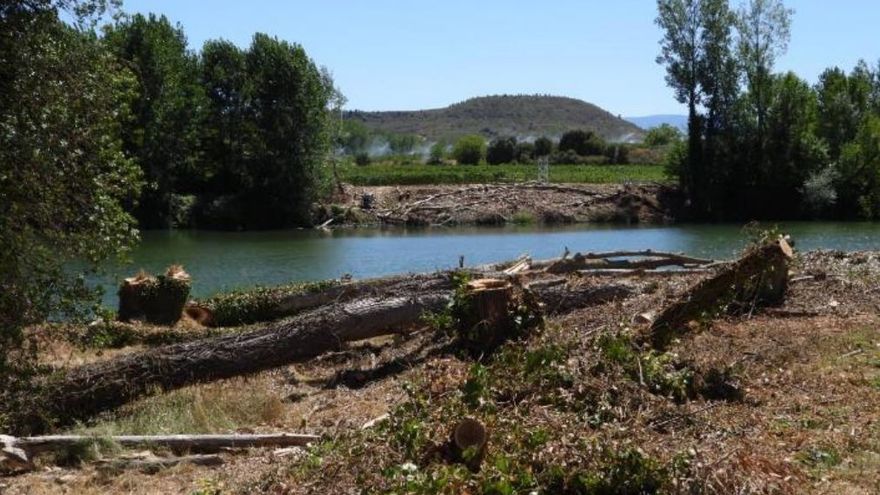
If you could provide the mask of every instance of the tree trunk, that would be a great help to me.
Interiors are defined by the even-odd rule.
[[[478,352],[482,352],[493,348],[508,338],[508,334],[512,331],[513,324],[511,310],[511,305],[514,301],[513,285],[509,281],[494,279],[481,279],[467,283],[464,299],[461,303],[461,312],[459,324],[459,335],[463,345],[467,348]]]
[[[428,293],[412,297],[368,298],[322,308],[288,321],[279,323],[254,332],[216,337],[162,347],[76,368],[61,378],[50,382],[43,403],[24,420],[25,424],[41,424],[40,409],[66,423],[89,417],[95,413],[120,406],[157,388],[168,390],[191,384],[247,374],[309,359],[328,351],[339,349],[345,342],[366,339],[388,333],[388,329],[410,325],[418,321],[425,311],[440,311],[450,299],[448,293]]]
[[[685,333],[688,323],[724,309],[750,309],[760,305],[771,305],[783,302],[788,282],[788,265],[793,256],[793,250],[783,238],[747,252],[741,259],[723,269],[719,273],[696,284],[674,302],[666,306],[651,326],[648,338],[654,347],[660,349],[665,347],[675,338]]]

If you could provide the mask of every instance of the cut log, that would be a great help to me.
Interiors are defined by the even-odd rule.
[[[480,471],[480,466],[485,456],[489,439],[489,434],[487,428],[480,422],[471,418],[466,418],[455,425],[450,436],[450,450],[453,456],[453,460],[465,464],[471,471],[476,472]]]
[[[44,417],[58,418],[59,425],[72,423],[124,404],[158,390],[170,390],[197,383],[249,374],[314,358],[329,351],[339,350],[348,342],[389,334],[419,323],[423,314],[444,310],[452,297],[448,273],[430,276],[410,277],[407,284],[395,285],[376,296],[371,295],[343,303],[325,305],[251,332],[218,336],[156,348],[72,369],[62,376],[50,378],[44,385],[42,393],[28,401],[34,409],[10,411],[20,432],[41,431],[47,427]],[[631,295],[632,289],[619,284],[606,288],[587,285],[568,289],[562,285],[533,285],[522,297],[546,302],[552,312],[560,312]],[[471,322],[490,321],[503,312],[501,302],[510,284],[502,280],[473,289],[488,293],[478,297],[486,299],[478,303],[480,318]],[[493,334],[493,338],[508,337],[502,332]]]
[[[663,349],[675,338],[685,332],[689,323],[720,311],[735,309],[750,309],[760,305],[773,305],[783,302],[788,283],[788,268],[794,252],[784,238],[747,251],[738,261],[722,269],[714,276],[704,279],[685,292],[680,298],[665,307],[651,325],[648,339],[654,348]]]
[[[106,440],[125,448],[163,447],[178,452],[216,452],[222,449],[240,449],[262,447],[282,447],[303,446],[319,441],[321,436],[305,434],[281,433],[283,434],[177,435],[136,436],[129,435],[102,437],[97,437],[78,435],[58,435],[27,437],[0,436],[5,451],[15,451],[18,461],[29,463],[37,456],[45,452],[61,450],[99,439]]]
[[[412,297],[366,298],[343,304],[324,307],[290,320],[254,332],[216,337],[162,347],[76,368],[47,384],[47,392],[37,409],[23,418],[22,424],[41,425],[38,414],[40,406],[67,424],[105,410],[111,409],[158,389],[173,389],[190,384],[253,373],[287,364],[305,361],[328,351],[340,349],[345,342],[366,339],[389,333],[391,329],[412,325],[427,311],[440,311],[451,297],[445,292],[424,294]]]
[[[134,277],[125,279],[119,289],[118,319],[123,322],[128,322],[134,320],[140,320],[159,325],[174,325],[181,317],[189,296],[191,285],[190,276],[178,265],[173,265],[167,269],[166,273],[157,277],[152,276],[142,271]]]
[[[630,259],[617,260],[602,258],[592,254],[585,255],[578,253],[571,258],[559,259],[544,268],[548,273],[559,274],[570,273],[576,271],[619,269],[626,269],[631,270],[638,269],[647,270],[665,267],[679,267],[690,268],[697,267],[712,263],[712,260],[702,260],[674,254],[663,255],[657,254],[645,255],[651,251],[641,253],[635,252],[622,252],[608,253],[609,258],[619,256],[653,256],[649,258],[628,260]]]

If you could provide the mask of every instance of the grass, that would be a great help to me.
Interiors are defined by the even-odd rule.
[[[240,378],[181,389],[158,395],[130,404],[114,414],[106,417],[93,426],[79,429],[76,433],[101,436],[124,435],[193,434],[202,434],[228,432],[246,426],[273,424],[283,419],[285,411],[281,398],[267,387],[256,386],[259,378],[251,379]]]
[[[473,166],[412,164],[408,165],[375,164],[364,166],[346,165],[339,170],[343,181],[362,186],[401,185],[424,185],[530,181],[538,179],[538,168],[534,165],[481,165]],[[551,165],[550,170],[550,181],[558,183],[576,183],[609,184],[627,182],[659,182],[668,180],[662,165]]]

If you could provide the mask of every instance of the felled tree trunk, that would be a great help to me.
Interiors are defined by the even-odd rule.
[[[89,417],[98,412],[114,408],[158,389],[170,390],[190,384],[253,373],[287,364],[304,361],[329,351],[339,349],[345,342],[365,339],[388,333],[388,329],[406,326],[417,322],[425,311],[440,311],[450,299],[448,293],[430,293],[411,297],[369,298],[323,308],[254,332],[216,337],[167,346],[73,369],[66,375],[47,384],[47,392],[32,414],[40,414],[40,408],[67,424]],[[22,419],[21,423],[39,426],[42,418],[30,416]]]
[[[451,284],[440,275],[433,277],[414,278],[407,285],[407,291],[399,291],[401,286],[395,285],[387,291],[346,302],[323,306],[252,332],[226,335],[166,346],[72,369],[65,375],[46,383],[43,393],[28,402],[35,404],[33,411],[16,411],[15,423],[24,432],[44,430],[46,414],[65,424],[88,418],[99,412],[115,408],[157,390],[171,390],[191,384],[248,374],[310,359],[326,352],[342,348],[347,341],[361,340],[387,334],[418,323],[424,313],[443,311],[452,297],[451,288],[437,290]],[[511,284],[502,280],[473,286],[477,309],[470,321],[475,324],[507,316],[508,321],[500,322],[502,331],[494,330],[474,341],[476,350],[481,352],[511,336],[505,329],[527,328],[530,316],[541,316],[538,312],[516,315],[520,322],[515,325],[509,320],[511,315],[504,301],[510,298]],[[518,312],[524,306],[536,306],[545,299],[552,304],[552,311],[573,309],[628,296],[631,290],[619,284],[608,290],[587,285],[569,290],[558,284],[533,284],[513,299],[527,303],[515,305]]]
[[[785,239],[779,239],[749,251],[738,261],[724,268],[715,275],[698,283],[675,301],[665,307],[652,324],[647,338],[655,348],[664,348],[674,339],[685,332],[689,323],[725,310],[736,309],[750,309],[758,306],[779,304],[783,302],[788,282],[788,268],[793,255],[792,249]]]
[[[142,272],[135,276],[124,280],[118,292],[119,297],[118,320],[125,322],[140,320],[159,325],[173,325],[179,321],[189,296],[191,285],[191,278],[178,264],[168,268],[165,274],[155,277]]]

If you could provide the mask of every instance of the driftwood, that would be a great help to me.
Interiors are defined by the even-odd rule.
[[[672,340],[686,331],[687,326],[690,322],[724,309],[750,309],[760,305],[772,305],[782,303],[788,283],[788,271],[789,263],[793,256],[793,251],[785,239],[779,239],[748,251],[742,258],[722,269],[714,276],[705,279],[696,284],[678,299],[665,307],[653,322],[649,332],[648,339],[655,348],[663,348]]]
[[[318,435],[281,433],[283,434],[209,435],[176,435],[134,436],[128,435],[104,437],[97,437],[77,435],[60,435],[25,437],[16,437],[0,435],[0,442],[4,456],[20,466],[29,466],[35,457],[45,452],[62,450],[96,440],[106,440],[125,448],[162,447],[178,452],[216,452],[222,449],[237,448],[304,446],[320,440]]]

